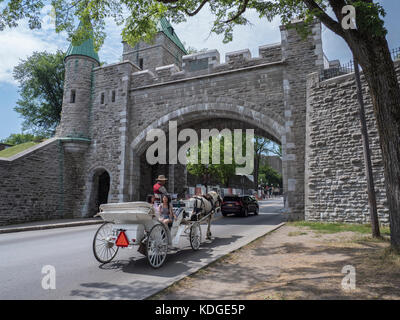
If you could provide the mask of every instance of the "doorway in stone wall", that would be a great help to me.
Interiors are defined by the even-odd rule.
[[[93,174],[92,189],[90,203],[89,216],[91,217],[98,213],[100,205],[108,202],[109,193],[110,187],[110,176],[108,172],[104,169],[100,169],[95,171],[94,176]]]

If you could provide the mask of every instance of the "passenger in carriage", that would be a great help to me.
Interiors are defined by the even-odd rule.
[[[160,216],[159,220],[163,223],[168,227],[171,225],[175,216],[170,201],[169,197],[165,194],[162,198],[162,203],[159,205],[158,210]]]
[[[158,210],[159,206],[159,202],[156,202],[156,198],[155,195],[149,195],[147,198],[147,202],[153,206],[154,210],[157,215],[158,216],[159,216],[159,212]]]

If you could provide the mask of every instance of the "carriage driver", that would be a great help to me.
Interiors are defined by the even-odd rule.
[[[166,179],[164,175],[159,175],[157,179],[157,181],[155,185],[154,183],[153,189],[154,195],[156,199],[154,200],[157,201],[160,203],[162,202],[162,197],[163,195],[167,195],[168,193],[165,187],[165,184],[168,179]]]

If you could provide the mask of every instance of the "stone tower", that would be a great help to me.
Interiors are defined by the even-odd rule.
[[[69,138],[69,140],[80,141],[90,140],[90,122],[93,86],[93,69],[100,66],[99,57],[94,48],[93,38],[91,37],[78,46],[70,45],[64,61],[65,66],[64,94],[62,107],[61,122],[57,129],[56,136],[62,138]]]
[[[174,30],[174,29],[165,17],[164,17],[159,20],[157,26],[158,32],[153,42],[149,43],[142,41],[135,45],[133,48],[126,43],[124,43],[123,50],[123,61],[128,60],[143,70],[149,70],[153,72],[158,67],[174,64],[180,68],[182,65],[182,57],[187,54],[187,52]]]

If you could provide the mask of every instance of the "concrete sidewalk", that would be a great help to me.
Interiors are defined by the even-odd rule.
[[[92,218],[70,219],[61,219],[41,221],[31,222],[4,226],[0,226],[0,234],[18,232],[40,230],[59,228],[74,227],[87,225],[100,224],[104,221],[100,218]]]

